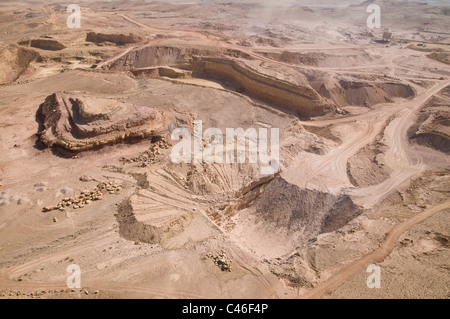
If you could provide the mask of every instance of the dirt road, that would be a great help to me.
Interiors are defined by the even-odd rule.
[[[304,295],[302,298],[311,299],[315,299],[320,298],[327,294],[331,293],[358,272],[367,267],[368,265],[382,262],[392,251],[399,237],[405,232],[417,224],[422,222],[436,213],[450,208],[450,201],[445,202],[432,207],[416,215],[410,219],[394,227],[380,247],[374,251],[353,262],[346,266],[340,271],[332,277]]]

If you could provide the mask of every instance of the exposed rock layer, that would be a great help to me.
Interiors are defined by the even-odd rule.
[[[55,146],[67,151],[78,152],[96,148],[117,143],[139,139],[150,138],[157,136],[157,132],[165,129],[169,123],[170,118],[169,114],[147,107],[118,102],[114,100],[92,98],[88,97],[72,97],[65,93],[56,93],[47,97],[44,103],[40,107],[37,114],[41,121],[39,136],[40,141],[44,144],[51,147]]]
[[[0,49],[0,84],[10,83],[18,79],[19,76],[27,70],[31,62],[38,60],[40,57],[39,53],[31,49],[15,46],[17,45],[11,45],[11,46]]]
[[[89,42],[100,43],[107,42],[111,42],[120,45],[135,43],[139,43],[142,39],[139,37],[135,35],[131,34],[127,35],[121,34],[106,34],[91,32],[89,32],[86,37],[86,41]]]

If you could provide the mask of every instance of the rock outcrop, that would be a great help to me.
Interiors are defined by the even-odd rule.
[[[274,76],[268,75],[248,66],[243,60],[253,60],[254,58],[244,52],[233,50],[226,50],[205,48],[201,49],[185,47],[152,46],[147,47],[133,51],[115,61],[109,68],[115,70],[129,70],[138,75],[158,76],[162,72],[170,77],[181,77],[182,73],[161,67],[166,66],[192,71],[192,77],[208,78],[230,82],[242,93],[269,104],[304,117],[318,116],[334,111],[334,107],[305,82],[303,85],[284,80],[278,79]]]
[[[414,142],[425,146],[430,147],[445,153],[450,154],[450,122],[449,118],[450,86],[448,86],[437,95],[436,95],[429,101],[421,112],[415,125],[410,128],[408,132],[409,138]]]
[[[157,195],[146,190],[141,190],[138,194],[134,195],[130,199],[123,202],[119,208],[119,213],[118,217],[121,235],[125,238],[146,243],[162,243],[179,233],[190,223],[192,216],[188,211],[164,203],[155,198]]]
[[[19,43],[20,45],[29,46],[35,48],[37,48],[43,50],[55,51],[59,51],[67,47],[64,46],[64,45],[59,42],[55,40],[49,39],[31,39],[33,40],[28,40],[20,42]]]
[[[65,93],[54,93],[46,98],[44,103],[40,105],[37,115],[41,122],[41,126],[38,134],[40,142],[50,147],[56,147],[71,152],[79,152],[99,148],[106,145],[153,137],[157,136],[159,131],[165,130],[172,118],[170,114],[148,107],[119,102],[115,100],[89,97],[79,97]]]
[[[201,77],[217,78],[232,82],[235,85],[241,88],[240,90],[246,94],[260,100],[297,114],[304,117],[321,116],[333,110],[332,106],[327,104],[325,100],[314,90],[308,86],[301,86],[266,75],[254,70],[235,60],[220,58],[202,58],[200,59],[195,59],[193,63],[194,73]]]
[[[409,98],[414,97],[416,93],[410,85],[405,83],[387,80],[369,81],[360,79],[344,78],[333,79],[332,77],[325,81],[313,81],[312,85],[322,96],[331,100],[339,107],[344,107],[349,105],[356,106],[363,106],[367,107],[381,103],[392,103],[394,98]]]
[[[93,32],[89,32],[86,37],[86,41],[89,42],[98,43],[109,42],[114,43],[118,45],[130,44],[135,43],[142,41],[142,38],[133,34],[130,33],[129,35],[121,34],[105,34]]]
[[[353,203],[352,199],[346,195],[337,195],[321,192],[316,190],[302,189],[295,185],[291,184],[278,175],[272,182],[268,184],[262,193],[255,202],[256,210],[259,218],[263,219],[291,232],[296,232],[301,231],[306,239],[312,238],[322,233],[334,231],[342,227],[362,213],[362,209]]]

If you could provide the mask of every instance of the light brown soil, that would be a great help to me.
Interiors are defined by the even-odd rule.
[[[82,29],[67,29],[65,5],[41,1],[0,3],[0,280],[0,298],[390,298],[448,298],[448,222],[449,197],[448,118],[450,67],[445,63],[450,27],[446,7],[408,2],[401,6],[383,0],[383,26],[390,26],[395,38],[389,43],[379,43],[384,30],[367,30],[367,5],[345,0],[338,7],[322,0],[313,5],[239,1],[190,3],[134,1],[82,2]],[[280,132],[280,170],[273,175],[261,176],[262,163],[175,164],[171,159],[173,129],[183,127],[193,131],[193,120],[203,120],[203,131],[209,128],[278,128]],[[366,267],[374,262],[382,268],[382,289],[368,290]],[[67,289],[67,265],[76,264],[82,268],[82,289]]]

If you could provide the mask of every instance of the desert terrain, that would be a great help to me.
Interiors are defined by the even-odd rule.
[[[439,298],[450,298],[450,8],[445,1],[279,1],[79,1],[81,27],[69,28],[67,3],[56,1],[6,1],[0,2],[0,299],[104,298]],[[273,174],[261,174],[264,162],[226,163],[175,163],[170,153],[178,142],[171,137],[176,128],[187,128],[193,135],[195,121],[203,122],[203,131],[209,128],[279,129],[279,166]],[[381,288],[368,288],[366,268],[373,263],[381,268]],[[372,3],[381,7],[381,28],[367,27],[367,8]],[[67,267],[73,263],[81,268],[81,288],[67,287]]]

